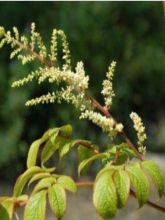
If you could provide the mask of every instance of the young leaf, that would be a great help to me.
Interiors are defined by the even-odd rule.
[[[61,144],[59,146],[59,151],[60,159],[62,159],[69,151],[74,145],[74,141],[68,140],[70,141],[61,142]]]
[[[21,175],[20,175],[15,184],[14,189],[13,195],[16,197],[19,197],[17,196],[21,195],[23,189],[26,184],[33,175],[37,173],[42,172],[42,168],[41,168],[37,166],[34,166],[32,167],[27,170]]]
[[[95,177],[95,181],[97,181],[103,173],[107,172],[111,173],[112,176],[114,172],[115,171],[117,166],[113,166],[113,165],[108,164],[100,170],[97,174],[96,179]]]
[[[12,218],[13,213],[14,203],[12,199],[6,199],[1,203],[0,204],[0,219],[3,220],[11,220]]]
[[[81,145],[78,147],[78,159],[80,164],[83,160],[87,159],[93,155],[94,155],[94,154],[93,150],[85,147]]]
[[[56,139],[58,136],[59,131],[56,131],[53,135],[46,143],[44,147],[42,152],[41,157],[42,164],[44,164],[54,153],[58,148],[59,144],[60,143],[56,142]]]
[[[21,203],[26,203],[28,200],[28,195],[24,194],[16,198],[16,202],[14,203],[23,204]]]
[[[43,173],[38,173],[34,175],[31,179],[28,184],[28,186],[31,186],[29,185],[35,181],[40,180],[38,179],[43,179],[47,177],[50,177],[50,173],[42,172]]]
[[[41,144],[45,142],[56,132],[58,128],[51,128],[49,129],[45,132],[41,138]]]
[[[81,172],[88,164],[97,159],[101,159],[107,156],[105,155],[107,154],[101,153],[99,154],[93,155],[93,156],[89,158],[84,160],[79,164],[78,170],[78,174],[79,176]]]
[[[148,160],[143,162],[142,163],[142,167],[149,175],[152,179],[155,185],[156,186],[160,197],[164,194],[165,182],[163,173],[160,168],[154,161]]]
[[[27,168],[29,168],[36,165],[36,162],[39,148],[41,143],[41,139],[39,139],[35,141],[31,144],[28,154],[27,161]]]
[[[59,151],[60,159],[62,159],[75,145],[81,140],[71,140],[67,141],[63,143],[61,143],[59,147]]]
[[[63,135],[61,136],[70,137],[72,134],[72,126],[68,124],[69,125],[67,125],[60,127],[60,133]]]
[[[46,197],[47,191],[43,190],[44,191],[41,191],[37,193],[32,196],[31,197],[28,202],[25,208],[24,215],[24,220],[45,220],[46,203]]]
[[[56,183],[56,179],[53,177],[48,177],[46,178],[45,178],[39,181],[35,187],[32,193],[32,195],[38,192],[39,191],[43,190],[44,189],[48,189],[52,184]]]
[[[117,198],[115,186],[110,172],[104,172],[96,182],[94,187],[93,202],[96,209],[98,213],[101,217],[105,219],[109,219],[113,217],[116,213],[117,209]]]
[[[56,185],[51,186],[48,191],[48,195],[50,206],[54,214],[57,218],[61,219],[65,213],[66,209],[66,197],[65,190],[58,184],[54,184]]]
[[[134,165],[132,165],[127,167],[128,174],[130,178],[132,184],[135,190],[135,191],[138,201],[140,207],[146,203],[148,199],[149,195],[149,183],[147,178],[143,171],[141,170],[140,166]]]
[[[130,190],[130,179],[126,171],[122,170],[119,170],[115,172],[114,177],[114,183],[116,187],[117,196],[118,200],[118,208],[120,208],[124,207],[128,198]]]
[[[77,187],[76,184],[71,177],[62,175],[63,176],[61,176],[57,179],[57,183],[65,189],[70,191],[74,193],[77,191]]]

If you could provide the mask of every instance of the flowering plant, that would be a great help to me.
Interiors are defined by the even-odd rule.
[[[34,70],[25,77],[12,83],[12,87],[19,87],[36,80],[39,85],[47,81],[52,84],[56,84],[57,89],[27,101],[25,106],[54,103],[56,101],[60,104],[63,100],[73,105],[80,113],[79,119],[86,119],[91,121],[98,126],[108,135],[112,142],[118,135],[123,140],[118,144],[113,144],[104,151],[97,145],[88,140],[72,139],[72,125],[67,125],[60,127],[48,129],[41,137],[33,142],[29,149],[27,159],[27,169],[20,175],[15,184],[12,197],[0,197],[0,216],[1,220],[12,220],[14,213],[18,219],[17,212],[17,208],[24,207],[24,220],[45,220],[46,200],[47,196],[53,213],[60,220],[64,216],[67,204],[66,199],[66,191],[76,192],[79,186],[93,186],[93,203],[99,215],[104,219],[109,219],[115,216],[117,210],[125,206],[129,195],[136,197],[140,207],[147,204],[161,211],[165,212],[165,208],[149,200],[150,190],[150,182],[154,183],[160,197],[164,196],[164,177],[162,172],[158,165],[153,161],[145,159],[146,155],[146,148],[145,143],[146,137],[145,128],[141,119],[135,111],[130,114],[137,135],[137,144],[133,144],[126,134],[122,123],[117,122],[110,111],[115,94],[113,90],[113,76],[115,71],[116,61],[111,63],[106,74],[106,78],[102,84],[103,88],[101,94],[103,95],[105,104],[102,105],[88,93],[89,83],[89,77],[85,72],[83,62],[79,61],[73,71],[71,67],[71,57],[68,42],[65,33],[61,30],[54,29],[52,33],[50,49],[46,47],[39,32],[36,31],[35,24],[31,24],[30,40],[25,36],[20,36],[18,29],[14,26],[13,33],[6,31],[4,27],[0,27],[0,48],[7,44],[11,46],[12,50],[10,58],[16,57],[24,64],[38,60],[40,63],[39,69]],[[82,172],[85,168],[89,167],[92,162],[100,160],[102,164],[102,168],[97,173],[94,182],[75,182],[70,176],[62,175],[56,172],[55,167],[47,167],[46,163],[54,154],[58,155],[60,160],[69,153],[72,148],[76,148],[79,156],[78,175],[80,176]],[[62,57],[63,65],[59,66],[58,53],[58,37],[62,42]],[[24,194],[23,191],[27,185],[34,183],[36,183],[30,195]]]

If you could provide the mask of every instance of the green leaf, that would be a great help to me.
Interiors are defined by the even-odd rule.
[[[70,191],[74,193],[77,191],[77,187],[76,184],[71,177],[62,175],[63,176],[61,176],[57,179],[57,183],[65,189]]]
[[[34,175],[31,179],[28,184],[28,186],[31,186],[29,185],[35,181],[40,180],[38,179],[43,179],[47,177],[50,177],[50,173],[42,172],[43,173],[38,173]]]
[[[27,167],[29,168],[36,165],[36,162],[39,148],[41,143],[41,139],[39,139],[35,141],[31,144],[28,154],[27,163]]]
[[[11,220],[13,215],[13,211],[14,205],[13,199],[6,199],[1,203],[0,204],[0,219],[3,220]]]
[[[125,163],[128,159],[128,157],[127,153],[123,152],[121,152],[119,157],[118,158],[116,162],[117,165],[121,165]]]
[[[98,213],[101,217],[105,219],[109,219],[113,217],[116,213],[117,209],[117,198],[115,186],[110,172],[104,172],[100,177],[95,183],[94,187],[93,202],[96,209]]]
[[[73,132],[72,127],[72,126],[68,124],[68,125],[63,126],[59,128],[60,130],[61,135],[66,137],[70,137],[72,134],[72,130]]]
[[[60,143],[59,147],[59,151],[60,159],[62,159],[75,145],[80,141],[78,140],[68,140],[70,141],[65,141]]]
[[[128,156],[130,160],[136,157],[136,156],[135,152],[131,149],[127,147],[123,148],[122,149],[123,154],[125,152]]]
[[[41,144],[45,142],[56,132],[58,128],[51,128],[49,129],[45,132],[41,138]]]
[[[137,196],[138,202],[140,207],[147,202],[149,195],[149,183],[147,178],[143,171],[141,170],[140,166],[137,166],[137,163],[136,165],[132,165],[127,167],[127,170],[132,184],[135,190],[136,198]]]
[[[58,148],[59,147],[59,143],[60,142],[56,141],[57,136],[58,138],[59,130],[57,130],[46,143],[44,147],[42,152],[41,157],[42,164],[44,164],[54,153]]]
[[[28,195],[24,194],[16,198],[16,202],[19,203],[23,203],[27,201],[28,199]]]
[[[32,193],[32,195],[38,192],[39,191],[43,190],[44,189],[48,189],[51,185],[56,183],[56,181],[55,177],[48,177],[46,178],[45,178],[39,181],[35,187]]]
[[[130,188],[130,179],[126,171],[122,170],[117,170],[119,171],[116,171],[113,178],[114,178],[114,182],[116,189],[118,201],[118,208],[120,208],[124,207],[129,196]]]
[[[160,168],[154,161],[148,160],[141,163],[142,164],[142,168],[147,172],[152,179],[155,185],[156,186],[160,197],[164,194],[165,182],[163,173]]]
[[[79,162],[81,162],[86,159],[87,159],[93,155],[94,155],[94,154],[93,150],[85,147],[81,145],[78,147],[78,158]]]
[[[44,190],[42,191],[41,191],[37,193],[30,197],[30,198],[25,208],[24,215],[24,220],[45,220],[46,203],[46,196],[47,192]]]
[[[101,159],[107,156],[105,155],[107,154],[101,153],[99,154],[93,155],[93,156],[89,158],[84,160],[79,164],[78,170],[78,174],[79,176],[81,172],[88,164],[97,159]]]
[[[39,166],[35,166],[33,167],[32,167],[28,169],[21,175],[20,175],[15,184],[14,189],[13,195],[16,197],[20,195],[22,192],[24,187],[29,180],[33,175],[37,173],[42,172],[42,168],[38,167]]]
[[[112,176],[113,174],[116,170],[117,166],[113,166],[113,165],[108,164],[100,170],[97,174],[96,179],[95,177],[95,181],[97,181],[103,173],[107,172],[111,173]]]
[[[74,142],[70,140],[68,141],[61,142],[61,144],[59,146],[59,151],[60,159],[62,159],[69,151],[74,145]]]
[[[56,185],[51,186],[48,191],[48,194],[50,206],[54,214],[57,218],[61,219],[65,213],[66,209],[66,197],[65,190],[58,184],[54,184]]]

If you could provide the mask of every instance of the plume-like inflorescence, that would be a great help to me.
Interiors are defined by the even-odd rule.
[[[12,83],[12,87],[19,87],[24,85],[34,80],[35,80],[40,84],[46,81],[57,84],[61,89],[55,91],[49,92],[40,96],[27,101],[26,104],[27,106],[31,106],[39,104],[43,104],[54,103],[56,100],[59,104],[63,100],[74,105],[78,109],[80,110],[80,119],[87,119],[98,125],[105,132],[111,137],[122,131],[123,126],[120,122],[119,124],[112,118],[108,118],[94,110],[94,106],[92,105],[92,101],[87,97],[87,92],[89,85],[89,76],[85,74],[84,66],[82,61],[78,62],[76,66],[74,72],[71,68],[71,57],[70,53],[69,46],[65,33],[61,30],[53,29],[50,42],[50,49],[47,48],[44,43],[40,34],[36,30],[35,23],[32,23],[31,26],[30,37],[28,38],[20,35],[18,30],[15,26],[13,29],[13,33],[7,31],[2,27],[0,27],[0,48],[7,44],[11,45],[12,51],[10,57],[11,58],[17,57],[23,64],[30,62],[32,62],[36,59],[40,61],[42,65],[38,69],[31,72],[27,76]],[[104,96],[105,100],[105,104],[108,109],[112,103],[112,98],[114,94],[112,87],[112,81],[114,70],[116,64],[113,60],[106,75],[107,79],[103,81],[103,88],[102,92]],[[62,60],[62,68],[58,64],[58,38],[60,38],[62,43],[62,53],[63,51]]]
[[[140,153],[145,154],[146,152],[146,146],[144,144],[145,141],[147,137],[146,138],[145,128],[143,124],[142,120],[137,113],[133,112],[130,114],[130,118],[132,119],[134,126],[135,131],[137,132],[138,142],[138,149]]]
[[[106,78],[103,82],[102,85],[103,83],[103,89],[101,93],[104,95],[105,104],[106,108],[110,109],[108,108],[110,108],[112,104],[112,99],[114,95],[115,97],[115,94],[113,90],[113,84],[112,82],[115,69],[116,63],[117,62],[113,61],[112,62],[109,67],[108,70],[108,72],[106,74]]]

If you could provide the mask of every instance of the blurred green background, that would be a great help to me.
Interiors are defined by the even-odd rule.
[[[22,33],[26,33],[30,26],[30,22],[36,22],[38,30],[42,33],[45,40],[48,44],[52,28],[59,28],[64,30],[69,39],[72,56],[72,64],[74,68],[76,62],[82,60],[85,65],[86,73],[90,75],[91,90],[90,91],[101,103],[104,99],[100,95],[103,80],[109,64],[113,60],[117,61],[117,67],[114,81],[114,85],[116,96],[114,100],[112,110],[115,117],[125,123],[125,129],[135,142],[136,138],[129,115],[132,110],[138,112],[144,120],[148,137],[147,146],[150,151],[161,152],[165,152],[165,70],[165,21],[162,2],[49,2],[0,2],[0,25],[10,30],[14,25],[18,27]],[[85,139],[89,138],[93,141],[103,145],[107,145],[107,138],[101,131],[90,123],[78,120],[78,115],[73,108],[65,103],[61,105],[46,105],[28,108],[24,106],[24,102],[29,98],[46,92],[49,89],[47,85],[38,87],[35,83],[20,89],[11,89],[10,85],[13,80],[25,75],[36,66],[32,65],[21,66],[18,62],[9,60],[9,46],[0,51],[0,177],[8,179],[14,178],[21,172],[25,165],[25,160],[28,148],[31,142],[39,137],[46,130],[50,127],[63,125],[69,123],[73,124],[74,130],[74,136]]]

